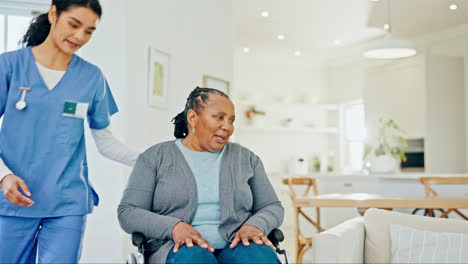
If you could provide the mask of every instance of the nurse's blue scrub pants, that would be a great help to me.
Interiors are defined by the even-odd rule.
[[[78,263],[81,251],[81,247],[86,221],[86,215],[80,216],[69,216],[50,218],[26,218],[18,217],[0,216],[0,263],[36,263],[36,254],[38,263]]]

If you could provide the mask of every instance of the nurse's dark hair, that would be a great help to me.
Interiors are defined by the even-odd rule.
[[[47,37],[50,31],[51,26],[48,17],[48,13],[43,13],[35,17],[31,23],[29,28],[25,34],[20,41],[21,46],[26,47],[39,45],[43,43]],[[56,6],[57,17],[59,17],[62,12],[74,7],[85,7],[90,9],[96,13],[100,18],[102,15],[102,9],[99,0],[52,0],[51,6]]]
[[[228,95],[223,92],[216,89],[208,88],[204,88],[196,87],[190,94],[187,99],[185,106],[185,109],[172,119],[172,121],[175,127],[174,130],[174,136],[177,138],[185,138],[188,134],[188,127],[187,114],[190,109],[194,110],[197,114],[203,108],[204,108],[206,104],[209,99],[209,95],[213,94],[217,94],[225,97],[229,99]]]

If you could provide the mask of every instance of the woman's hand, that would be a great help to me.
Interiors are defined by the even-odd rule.
[[[236,234],[230,246],[230,248],[235,248],[238,244],[238,243],[242,241],[243,246],[249,246],[250,244],[249,240],[251,240],[258,245],[260,245],[264,244],[276,250],[275,246],[272,243],[267,237],[268,236],[264,235],[260,229],[254,226],[248,225],[243,225]]]
[[[208,251],[214,252],[214,248],[205,240],[197,230],[190,225],[184,222],[178,222],[174,227],[172,231],[172,237],[174,241],[174,248],[173,253],[177,253],[180,247],[182,247],[185,243],[189,248],[193,247],[193,243],[197,243],[200,247],[210,250]]]
[[[21,206],[28,207],[33,205],[34,203],[33,201],[22,194],[18,189],[20,188],[27,196],[32,196],[26,184],[22,179],[15,175],[10,174],[5,176],[0,183],[2,184],[2,189],[4,193],[5,198],[12,203],[16,205]]]

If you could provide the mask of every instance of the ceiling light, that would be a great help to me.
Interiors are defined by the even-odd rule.
[[[373,2],[379,2],[379,0],[370,0]]]
[[[280,33],[277,37],[278,40],[284,40],[285,39],[285,35],[281,34]]]
[[[342,43],[343,42],[339,39],[335,39],[337,40],[334,40],[334,44],[337,45],[341,45]]]
[[[268,17],[269,16],[269,12],[267,11],[262,11],[261,14],[262,17]]]
[[[411,41],[405,40],[394,39],[388,34],[384,39],[370,44],[362,55],[368,58],[375,59],[394,59],[408,57],[415,55],[417,53]]]
[[[250,52],[250,48],[246,47],[244,47],[243,50],[244,53],[249,53]]]
[[[294,54],[296,55],[294,56],[301,56],[302,55],[301,51],[297,50],[297,52],[296,50]]]
[[[402,40],[393,38],[391,32],[392,32],[391,25],[391,15],[390,13],[391,9],[390,4],[390,0],[387,0],[387,22],[384,27],[387,31],[387,33],[383,39],[378,41],[373,42],[368,45],[366,49],[363,53],[363,56],[368,58],[375,59],[393,59],[409,57],[414,55],[417,53],[412,42],[407,40]]]
[[[459,7],[455,4],[451,4],[449,7],[450,10],[455,10]]]

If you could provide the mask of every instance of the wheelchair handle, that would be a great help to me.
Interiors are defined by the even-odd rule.
[[[147,243],[147,239],[142,233],[134,232],[136,233],[132,233],[132,241],[133,245],[139,248],[141,246]]]
[[[284,240],[284,236],[283,232],[279,229],[273,229],[268,236],[268,239],[272,242],[274,246],[278,248],[279,246],[279,242],[282,242]]]

